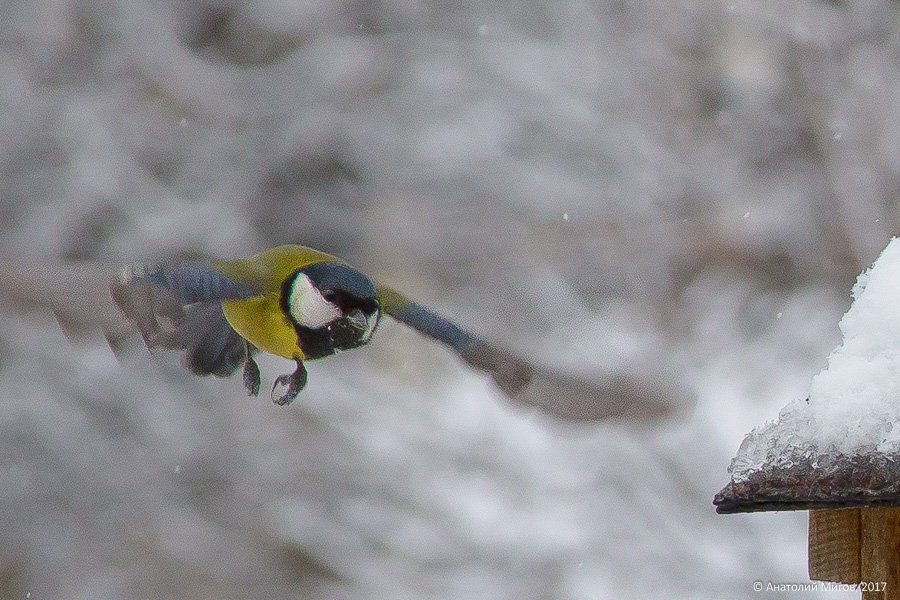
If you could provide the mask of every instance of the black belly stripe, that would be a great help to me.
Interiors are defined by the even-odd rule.
[[[298,345],[303,352],[305,359],[316,359],[331,355],[335,353],[329,331],[325,327],[316,329],[306,328],[295,324],[295,330],[297,334],[298,341]]]

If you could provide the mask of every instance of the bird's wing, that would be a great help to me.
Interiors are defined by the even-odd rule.
[[[416,303],[389,287],[376,284],[376,290],[383,311],[397,320],[430,337],[439,341],[448,346],[468,364],[489,373],[503,391],[511,396],[515,396],[531,380],[533,368],[529,363],[510,353],[500,349],[464,330],[452,322]]]
[[[151,266],[125,267],[119,281],[125,281],[142,278],[154,285],[169,291],[184,304],[192,304],[198,302],[219,302],[226,300],[246,299],[258,295],[258,290],[227,275],[209,262],[195,261]]]
[[[101,330],[114,350],[133,334],[133,327],[117,310],[108,292],[110,280],[116,272],[118,265],[102,265],[91,262],[61,262],[45,260],[24,260],[7,256],[0,256],[0,310],[24,310],[43,309],[53,312],[66,335],[78,337],[87,332]]]
[[[149,348],[156,346],[183,350],[185,366],[197,374],[231,375],[242,363],[247,355],[248,346],[228,323],[222,310],[221,301],[254,297],[259,293],[247,285],[236,281],[205,261],[150,266],[134,266],[125,268],[110,286],[111,296],[121,311],[140,332]]]
[[[668,398],[656,388],[626,375],[613,376],[601,381],[589,381],[573,375],[538,366],[461,328],[454,323],[416,303],[390,287],[376,284],[376,289],[384,312],[423,334],[441,342],[450,348],[466,363],[489,374],[504,393],[518,403],[537,407],[554,416],[573,421],[595,421],[612,418],[656,420],[673,412],[673,398]]]

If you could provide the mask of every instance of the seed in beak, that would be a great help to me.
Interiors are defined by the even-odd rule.
[[[346,315],[346,318],[353,327],[361,331],[366,331],[368,328],[368,318],[360,309],[355,309]]]

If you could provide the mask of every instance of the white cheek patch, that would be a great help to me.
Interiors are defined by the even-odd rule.
[[[309,278],[305,274],[299,273],[292,284],[289,300],[291,315],[299,325],[311,328],[319,328],[333,321],[341,316],[341,312],[339,308],[326,300],[312,284]]]

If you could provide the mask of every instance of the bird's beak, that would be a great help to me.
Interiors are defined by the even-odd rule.
[[[364,342],[368,340],[371,336],[377,323],[378,317],[377,313],[371,317],[359,309],[355,309],[346,315],[346,319],[353,328],[361,333],[360,340]]]
[[[353,327],[361,331],[365,331],[368,327],[368,320],[365,314],[360,309],[355,309],[346,315],[346,318]]]

